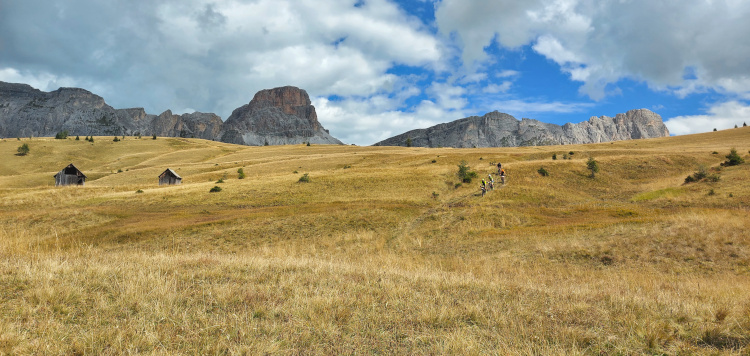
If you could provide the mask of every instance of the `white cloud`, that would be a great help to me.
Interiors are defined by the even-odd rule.
[[[488,85],[485,87],[483,87],[483,92],[491,94],[504,93],[510,90],[511,86],[512,86],[512,82],[508,81],[504,81],[501,85],[496,84],[492,84]]]
[[[580,91],[595,99],[603,98],[609,85],[625,78],[646,82],[652,88],[669,91],[681,96],[708,89],[742,95],[750,92],[750,47],[748,43],[750,2],[725,0],[713,1],[696,1],[687,6],[683,2],[640,0],[598,2],[586,0],[532,0],[528,1],[498,0],[489,2],[477,0],[443,0],[437,3],[436,22],[442,33],[452,34],[459,40],[465,62],[469,67],[487,58],[484,49],[494,41],[502,47],[514,49],[528,44],[538,53],[556,62],[574,80],[584,82]],[[689,67],[695,70],[696,78],[687,78],[683,75]]]
[[[699,115],[679,116],[668,119],[664,122],[671,134],[680,135],[698,133],[711,131],[715,128],[719,130],[723,129],[732,128],[736,125],[741,126],[749,120],[750,116],[750,106],[744,103],[737,101],[727,101],[729,102],[719,103],[709,108],[707,115]]]
[[[395,65],[438,67],[443,55],[442,44],[421,21],[408,15],[395,3],[385,0],[369,0],[356,7],[357,0],[258,0],[250,2],[235,0],[162,0],[150,2],[73,0],[51,4],[42,0],[3,3],[0,15],[0,68],[23,69],[22,74],[3,72],[4,79],[16,78],[44,90],[53,90],[60,84],[81,86],[102,96],[114,107],[144,106],[148,112],[159,113],[166,109],[191,108],[204,112],[214,112],[226,119],[233,109],[248,102],[258,90],[293,84],[307,90],[311,95],[370,96],[398,89],[400,79],[387,71]]]
[[[331,101],[322,97],[312,99],[319,119],[325,127],[330,127],[331,134],[347,143],[366,144],[372,144],[413,129],[429,127],[441,123],[455,120],[466,116],[463,111],[448,110],[429,100],[424,100],[412,111],[407,112],[394,109],[394,103],[378,98],[355,99],[351,98],[338,101]]]
[[[43,91],[48,91],[55,90],[61,87],[71,87],[76,85],[76,83],[72,78],[64,77],[59,77],[46,72],[28,73],[23,73],[16,69],[12,68],[0,68],[0,81],[12,83],[24,83]]]
[[[591,107],[593,105],[589,103],[567,103],[556,101],[551,102],[537,101],[530,101],[513,99],[511,100],[504,100],[495,102],[494,105],[499,110],[510,114],[517,117],[523,116],[536,113],[571,113],[580,112]]]

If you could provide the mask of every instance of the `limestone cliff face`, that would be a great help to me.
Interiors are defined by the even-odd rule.
[[[76,88],[61,88],[52,92],[42,92],[24,84],[14,84],[0,82],[0,137],[54,136],[58,131],[67,130],[72,134],[89,135],[115,135],[124,134],[124,125],[114,109],[105,103],[102,98],[85,90]]]
[[[413,147],[505,147],[593,143],[642,138],[664,137],[670,134],[659,115],[646,109],[638,109],[619,114],[613,118],[605,116],[591,118],[587,121],[576,124],[568,123],[562,126],[525,118],[520,121],[509,115],[495,111],[480,117],[474,116],[424,129],[413,130],[390,138],[375,144],[377,146],[404,146],[409,138]]]
[[[317,119],[317,115],[306,91],[292,86],[259,91],[249,103],[234,110],[230,117],[226,120],[220,141],[249,145],[260,145],[297,144],[305,142],[321,144],[342,144],[342,142],[334,138],[322,126]]]
[[[216,114],[199,112],[177,115],[168,110],[158,115],[149,114],[142,108],[115,109],[105,103],[104,99],[83,89],[73,88],[61,88],[52,92],[43,92],[27,85],[0,82],[0,137],[54,136],[58,132],[65,130],[71,135],[149,135],[198,138],[250,145],[277,144],[295,144],[305,142],[325,144],[342,144],[318,123],[316,112],[306,92],[294,87],[283,87],[258,92],[250,103],[235,110],[225,124]]]

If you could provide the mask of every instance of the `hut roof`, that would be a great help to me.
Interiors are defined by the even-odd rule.
[[[170,175],[176,178],[183,179],[178,174],[171,169],[169,168],[167,168],[163,173],[159,175],[160,178],[165,176],[166,175]]]
[[[62,173],[68,175],[74,175],[79,176],[85,178],[87,178],[85,174],[84,174],[76,167],[71,163],[62,170],[54,175],[54,177],[58,177],[57,176]]]

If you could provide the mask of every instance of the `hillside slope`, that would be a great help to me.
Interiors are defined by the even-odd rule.
[[[95,137],[94,142],[37,138],[0,140],[0,240],[0,353],[120,353],[133,352],[198,353],[336,353],[443,354],[447,353],[546,354],[744,354],[750,349],[750,237],[750,163],[720,167],[731,147],[750,161],[750,128],[741,128],[696,135],[581,145],[480,149],[364,147],[333,145],[249,147],[196,139],[166,138],[150,139]],[[455,172],[463,160],[483,178],[501,161],[508,172],[508,183],[481,197],[477,180],[460,185]],[[71,162],[90,177],[85,187],[54,187],[53,174]],[[158,186],[157,175],[170,167],[184,178],[181,186]],[[702,164],[715,179],[683,184]],[[591,179],[585,161],[595,157],[602,170]],[[14,155],[23,142],[31,147],[28,156]],[[550,173],[546,178],[536,172],[542,166]],[[247,178],[238,179],[237,169],[242,168]],[[310,182],[298,182],[307,173]]]

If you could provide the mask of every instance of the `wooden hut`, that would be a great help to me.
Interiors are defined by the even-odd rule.
[[[177,185],[181,184],[182,179],[177,173],[172,170],[168,168],[163,172],[163,173],[159,175],[159,185]]]
[[[77,168],[71,163],[66,167],[56,174],[54,175],[55,179],[55,186],[79,185],[83,186],[87,177]]]

